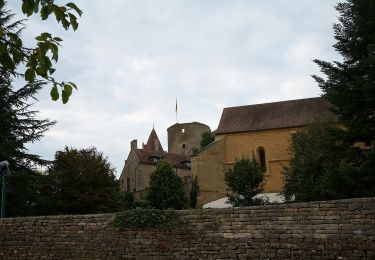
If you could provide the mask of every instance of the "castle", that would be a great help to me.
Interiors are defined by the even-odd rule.
[[[199,150],[201,138],[202,134],[207,131],[211,131],[207,125],[197,122],[189,123],[177,123],[171,126],[167,129],[168,135],[168,151],[164,151],[156,132],[153,128],[146,143],[142,145],[142,148],[138,148],[137,139],[130,142],[131,149],[119,179],[121,189],[128,192],[132,192],[136,200],[143,199],[149,184],[150,174],[156,170],[157,165],[160,160],[166,160],[173,166],[176,172],[183,180],[187,191],[190,189],[192,179],[191,166],[191,155],[195,152]]]
[[[329,108],[330,104],[323,97],[309,98],[261,104],[224,108],[218,127],[214,132],[215,136],[215,141],[203,149],[199,149],[202,133],[211,129],[207,126],[197,122],[181,124],[175,124],[168,128],[168,152],[164,151],[154,129],[152,131],[146,145],[138,150],[136,139],[131,142],[131,149],[120,178],[121,187],[127,191],[133,192],[137,200],[142,198],[149,182],[149,176],[156,168],[157,163],[162,159],[169,161],[173,166],[178,174],[184,181],[188,190],[193,176],[197,176],[200,189],[198,196],[198,206],[202,206],[207,203],[225,197],[227,189],[224,179],[224,172],[228,167],[232,167],[237,159],[244,158],[250,158],[254,156],[264,170],[266,182],[264,186],[264,193],[278,193],[282,191],[283,185],[283,167],[287,166],[292,156],[290,149],[293,134],[304,129],[307,125],[317,121],[336,121]]]

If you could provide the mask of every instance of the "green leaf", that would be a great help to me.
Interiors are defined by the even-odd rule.
[[[69,21],[68,21],[64,16],[61,20],[63,26],[65,30],[68,30],[70,25]]]
[[[46,20],[51,12],[49,11],[52,10],[47,7],[49,6],[43,6],[41,9],[40,15],[41,13],[42,20]]]
[[[39,66],[39,67],[36,68],[36,73],[39,75],[44,77],[47,76],[47,72],[45,68]]]
[[[22,8],[22,12],[28,16],[31,16],[34,10],[35,2],[32,0],[23,0]]]
[[[72,90],[73,90],[72,86],[68,84],[64,84],[64,91],[66,91],[69,96],[72,94]]]
[[[15,48],[11,48],[10,51],[11,55],[12,53],[13,61],[16,63],[14,64],[19,64],[22,60],[23,55],[22,52],[21,52],[17,49]]]
[[[61,42],[62,40],[62,39],[58,37],[54,37],[53,40],[56,41]]]
[[[48,56],[42,55],[40,58],[40,66],[45,70],[47,70],[52,67],[52,64]]]
[[[78,26],[77,19],[73,14],[70,13],[68,14],[70,19],[70,24],[71,24],[74,31],[77,30]]]
[[[78,90],[77,85],[76,84],[72,82],[68,82],[68,84],[69,84],[77,90]]]
[[[50,94],[53,101],[55,101],[59,99],[59,93],[56,85],[55,84],[51,90]]]
[[[28,1],[23,1],[22,6],[22,12],[25,14],[27,14],[29,6],[28,8]]]
[[[49,33],[45,32],[40,35],[44,38],[43,39],[47,40],[48,38],[52,38],[52,35]]]
[[[55,6],[51,7],[53,12],[54,12],[55,16],[57,21],[59,22],[63,19],[61,18],[64,18],[64,12],[62,12],[62,11],[58,6],[54,5]]]
[[[57,69],[51,68],[49,70],[49,74],[52,75],[55,71]]]
[[[51,42],[50,47],[50,49],[53,55],[52,57],[53,61],[54,59],[57,63],[58,59],[58,46],[56,44],[52,44]]]
[[[39,6],[40,0],[35,0],[34,10],[33,8],[34,13],[38,13],[39,9]]]
[[[83,11],[79,9],[74,3],[70,2],[71,3],[68,3],[65,5],[75,10],[79,15],[80,16],[81,16],[83,12],[81,12]]]
[[[65,104],[68,102],[70,95],[71,97],[72,91],[72,86],[71,86],[67,84],[66,85],[65,83],[64,88],[62,91],[62,100],[63,104]]]
[[[38,36],[34,38],[38,41],[44,41],[43,37],[42,36]]]
[[[29,82],[30,82],[34,81],[36,74],[35,76],[35,71],[29,68],[29,69],[26,70],[25,75],[25,80]]]

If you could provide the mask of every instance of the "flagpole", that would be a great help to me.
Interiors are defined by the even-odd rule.
[[[176,117],[176,123],[178,123],[178,119],[177,114],[178,110],[177,99],[176,97],[176,105],[175,109]]]

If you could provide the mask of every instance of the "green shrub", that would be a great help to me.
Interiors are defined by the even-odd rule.
[[[129,210],[121,212],[116,214],[115,221],[115,225],[121,229],[128,228],[149,229],[153,228],[166,229],[174,228],[182,225],[188,223],[184,220],[177,214],[173,211],[169,210],[162,210],[150,208],[136,208],[138,209]]]

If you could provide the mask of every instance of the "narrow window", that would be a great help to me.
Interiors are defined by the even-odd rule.
[[[182,146],[184,150],[186,147],[186,145],[184,144]]]
[[[126,191],[128,191],[129,193],[130,189],[130,178],[126,178]]]
[[[259,162],[261,169],[265,172],[266,170],[266,164],[265,151],[263,147],[260,147],[257,149],[258,153]]]

